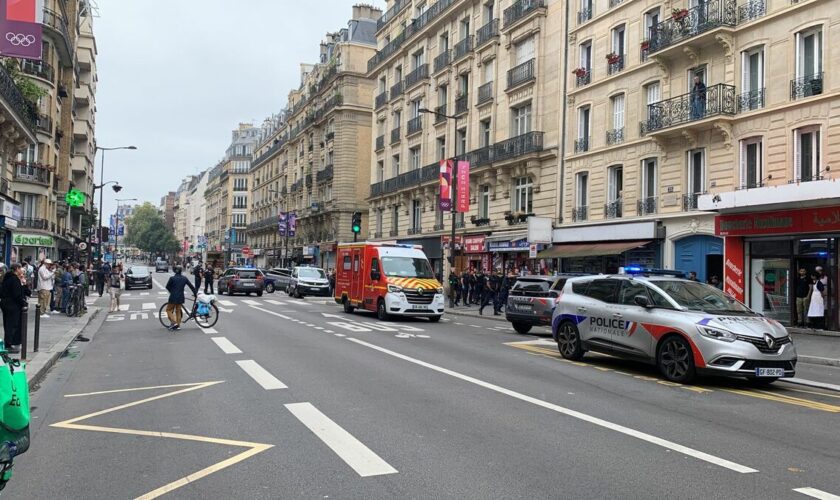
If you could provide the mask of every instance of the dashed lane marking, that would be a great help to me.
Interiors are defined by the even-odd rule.
[[[242,303],[249,305],[254,305],[259,306],[263,305],[262,303],[257,301],[248,299],[244,299],[243,301],[242,299]]]
[[[840,500],[840,496],[835,495],[815,488],[809,487],[804,487],[802,488],[793,489],[794,492],[800,493],[807,496],[821,500]]]
[[[202,331],[206,334],[211,335],[220,333],[214,328],[202,328]]]
[[[240,354],[243,352],[225,337],[212,337],[211,340],[226,354]]]
[[[263,302],[265,302],[272,305],[281,305],[279,306],[287,305],[287,303],[271,299],[268,299]]]
[[[145,310],[153,310],[157,309],[157,307],[155,303],[143,303],[142,305],[142,309]]]
[[[361,477],[366,477],[397,473],[399,472],[356,438],[325,415],[309,402],[304,403],[286,404],[285,407],[305,426],[331,449]]]
[[[228,300],[217,300],[216,302],[221,305],[228,307],[231,307],[236,305],[236,303]]]
[[[265,390],[270,390],[284,389],[289,388],[261,366],[255,360],[244,360],[235,362],[241,368]]]

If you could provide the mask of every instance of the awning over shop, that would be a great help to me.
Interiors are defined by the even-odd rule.
[[[527,231],[511,231],[513,232],[501,233],[497,233],[486,237],[486,240],[489,244],[490,242],[507,241],[516,241],[524,239],[527,239],[528,235]]]
[[[563,258],[584,257],[610,255],[617,255],[629,250],[642,247],[651,242],[649,241],[632,241],[628,242],[587,243],[565,244],[555,245],[539,253],[537,258]]]

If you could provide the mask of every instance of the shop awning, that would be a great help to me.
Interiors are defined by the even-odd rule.
[[[629,242],[582,243],[565,244],[555,245],[538,253],[538,258],[566,258],[595,256],[614,255],[620,254],[626,251],[644,246],[651,241],[631,241]]]
[[[491,235],[486,237],[485,242],[509,241],[518,241],[524,239],[528,237],[527,231],[514,231],[516,232],[499,233]]]

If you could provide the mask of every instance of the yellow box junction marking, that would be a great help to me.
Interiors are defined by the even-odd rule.
[[[210,387],[224,382],[222,381],[213,381],[209,382],[165,385],[124,389],[65,395],[66,398],[77,397],[84,397],[108,394],[154,390],[159,389],[179,389],[144,399],[124,404],[60,422],[51,425],[51,427],[67,429],[170,439],[207,443],[238,447],[248,448],[246,451],[169,483],[138,497],[138,499],[147,500],[154,499],[207,476],[243,461],[273,447],[274,445],[177,433],[151,431],[88,425],[84,425],[77,423],[99,416],[123,410],[162,399]]]

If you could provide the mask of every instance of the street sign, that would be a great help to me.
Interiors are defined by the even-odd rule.
[[[83,251],[87,249],[87,243],[84,242],[80,242],[78,245],[79,250]]]
[[[250,258],[252,255],[252,251],[251,247],[246,245],[242,249],[242,253],[246,258]]]
[[[529,258],[533,259],[537,258],[538,250],[538,245],[533,243],[529,245]]]

